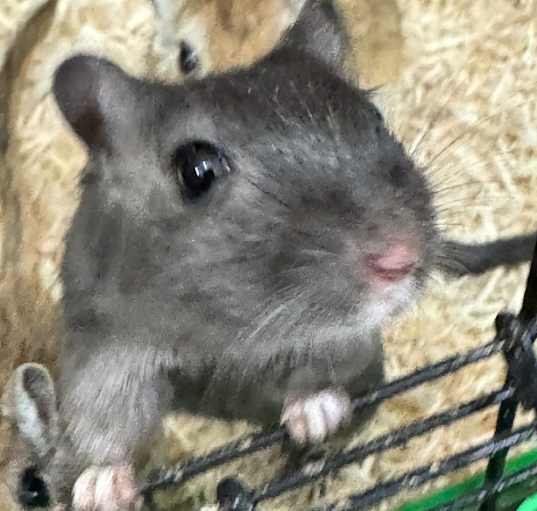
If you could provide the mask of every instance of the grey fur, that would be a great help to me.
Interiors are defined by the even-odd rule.
[[[305,52],[313,56],[318,60],[326,63],[331,66],[334,73],[340,73],[349,44],[348,35],[343,27],[343,20],[332,1],[322,0],[308,0],[302,7],[300,16],[295,23],[284,36],[281,45],[290,47],[301,52]]]
[[[315,392],[330,386],[343,386],[353,397],[381,383],[384,374],[380,327],[416,299],[428,274],[459,246],[445,244],[438,235],[428,182],[386,127],[368,92],[354,88],[333,71],[339,67],[344,38],[329,2],[312,0],[282,44],[270,55],[250,68],[174,87],[136,80],[108,61],[88,56],[73,57],[59,67],[53,87],[62,114],[89,148],[89,162],[81,178],[82,198],[66,240],[63,270],[66,335],[63,347],[58,392],[64,444],[72,451],[70,473],[74,475],[90,464],[118,463],[134,459],[167,410],[178,408],[209,416],[246,419],[267,425],[278,421],[285,396]],[[234,171],[196,202],[184,199],[172,163],[176,148],[190,140],[204,140],[223,150]],[[409,278],[383,291],[372,289],[362,258],[369,253],[381,253],[392,240],[401,240],[417,248],[420,260]]]

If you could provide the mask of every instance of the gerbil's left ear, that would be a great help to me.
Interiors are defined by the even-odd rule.
[[[40,364],[27,363],[20,366],[15,370],[7,384],[2,400],[1,413],[14,422],[21,436],[30,446],[39,457],[45,456],[57,438],[58,430],[58,411],[54,384],[48,370]]]
[[[55,98],[62,113],[75,132],[91,150],[98,150],[102,148],[110,149],[117,134],[118,130],[128,129],[136,108],[138,82],[108,60],[86,55],[78,55],[68,59],[62,63],[56,71],[53,82],[53,91]]]
[[[293,0],[300,10],[297,20],[284,37],[281,47],[295,48],[309,53],[337,70],[342,68],[345,54],[348,44],[348,37],[342,20],[332,0]]]

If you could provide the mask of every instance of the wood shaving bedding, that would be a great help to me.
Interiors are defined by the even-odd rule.
[[[444,229],[462,240],[491,240],[498,236],[524,232],[536,228],[537,205],[533,198],[537,176],[537,0],[399,0],[405,41],[405,64],[400,79],[380,93],[394,128],[410,147],[418,140],[417,154],[439,192],[437,198]],[[3,313],[11,327],[5,334],[30,330],[29,320],[41,319],[32,294],[56,304],[62,292],[57,273],[63,250],[61,240],[77,202],[76,178],[85,160],[85,152],[63,124],[49,93],[51,75],[56,65],[68,55],[78,51],[90,51],[107,56],[140,77],[149,72],[155,34],[150,3],[139,0],[59,0],[53,24],[46,37],[24,65],[12,108],[15,120],[9,159],[17,168],[12,185],[17,195],[23,225],[19,269],[23,284],[17,313]],[[493,318],[502,308],[519,309],[527,271],[526,266],[512,270],[498,269],[484,276],[449,282],[437,277],[428,288],[425,299],[387,332],[386,349],[389,379],[400,376],[421,366],[485,343],[493,336]],[[494,409],[389,452],[343,470],[335,480],[329,482],[326,501],[341,497],[434,459],[446,456],[487,438],[494,428]],[[497,357],[415,390],[382,406],[372,423],[352,443],[371,438],[387,430],[454,405],[501,385],[504,377],[504,363]],[[155,461],[181,459],[216,447],[249,430],[249,426],[182,417],[166,420],[167,444],[155,450]],[[213,498],[215,482],[224,474],[235,473],[255,485],[275,475],[281,465],[278,449],[248,458],[199,478],[167,500],[191,510]],[[10,34],[24,1],[6,0],[0,8],[0,34]],[[265,509],[304,509],[312,496],[308,489],[266,505]],[[340,0],[349,10],[353,1]],[[462,476],[443,478],[442,483]]]

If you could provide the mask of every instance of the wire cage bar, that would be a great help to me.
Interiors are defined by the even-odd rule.
[[[537,411],[537,364],[532,345],[537,335],[537,247],[536,243],[528,277],[522,306],[518,315],[502,312],[496,318],[496,335],[491,342],[463,354],[451,357],[381,386],[375,390],[354,400],[352,404],[354,413],[421,385],[443,377],[469,365],[502,353],[507,363],[507,376],[503,387],[453,408],[412,423],[352,449],[334,454],[306,470],[299,470],[283,478],[275,479],[256,489],[249,488],[237,478],[226,478],[218,484],[216,499],[222,511],[254,511],[258,504],[309,484],[350,464],[359,462],[374,453],[378,453],[403,445],[410,440],[437,428],[446,426],[492,406],[499,405],[495,431],[491,439],[442,460],[421,467],[327,506],[312,508],[312,511],[346,511],[366,509],[405,490],[417,488],[427,482],[467,466],[479,460],[489,459],[482,484],[472,491],[468,491],[448,502],[442,502],[426,509],[439,511],[458,510],[498,511],[498,495],[508,489],[537,477],[537,456],[533,463],[513,473],[506,474],[506,459],[510,449],[530,439],[537,431],[537,418],[525,426],[512,430],[519,406]],[[191,479],[216,467],[283,442],[287,436],[283,427],[248,435],[208,454],[173,466],[152,471],[140,490],[149,502],[155,490],[183,484]]]

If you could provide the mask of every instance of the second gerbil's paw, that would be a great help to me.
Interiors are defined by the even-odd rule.
[[[326,439],[329,435],[333,434],[344,425],[349,422],[352,414],[351,400],[345,391],[334,389],[328,389],[302,398],[289,399],[285,402],[280,422],[285,425],[292,440],[301,445],[308,443],[319,443]]]
[[[73,511],[134,511],[141,508],[144,499],[137,494],[132,467],[124,465],[125,466],[92,466],[85,470],[78,478],[73,489]]]

